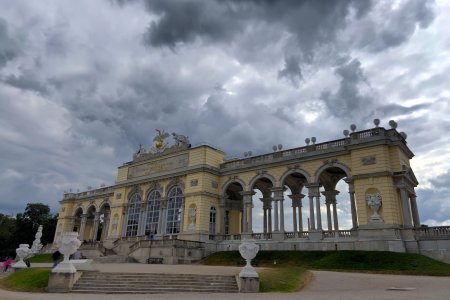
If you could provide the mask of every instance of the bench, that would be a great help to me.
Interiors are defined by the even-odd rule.
[[[163,258],[161,257],[151,257],[147,259],[147,263],[150,264],[163,264]]]

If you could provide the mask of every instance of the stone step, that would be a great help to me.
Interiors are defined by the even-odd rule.
[[[71,291],[75,293],[113,293],[117,294],[134,293],[147,294],[160,293],[178,293],[189,292],[204,293],[237,292],[238,288],[234,276],[207,275],[189,274],[172,274],[138,273],[112,273],[90,272],[84,272]]]

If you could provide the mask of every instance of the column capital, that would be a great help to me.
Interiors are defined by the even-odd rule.
[[[304,198],[306,196],[303,194],[292,194],[287,196],[293,200],[300,200]]]
[[[322,195],[324,195],[326,199],[326,203],[336,203],[336,197],[340,192],[336,190],[329,190],[322,192]]]
[[[287,196],[292,199],[292,207],[302,207],[302,202],[301,200],[306,196],[303,194],[292,194]]]
[[[350,184],[354,184],[354,181],[352,177],[348,177],[343,179],[346,183],[350,185]]]
[[[319,197],[320,195],[319,191],[320,185],[321,184],[315,183],[310,183],[312,184],[308,184],[304,185],[308,188],[308,196],[311,197]]]
[[[284,187],[273,187],[269,189],[271,190],[269,191],[273,192],[273,200],[276,201],[282,201],[283,199],[283,194],[285,190]]]

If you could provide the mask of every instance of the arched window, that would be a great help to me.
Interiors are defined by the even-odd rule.
[[[215,234],[216,232],[216,209],[215,207],[211,207],[210,212],[210,217],[209,230],[209,234]]]
[[[182,191],[180,187],[176,186],[171,188],[168,195],[167,214],[167,233],[171,234],[180,233],[181,217],[182,195]]]
[[[161,197],[159,192],[155,190],[154,190],[149,193],[147,200],[148,201],[147,205],[146,216],[145,235],[149,235],[152,233],[157,233],[157,229],[158,225],[160,208],[160,203]]]
[[[140,208],[141,196],[137,193],[136,193],[132,195],[133,196],[129,199],[128,210],[127,221],[126,232],[126,236],[136,236],[138,231],[139,220],[140,212]]]

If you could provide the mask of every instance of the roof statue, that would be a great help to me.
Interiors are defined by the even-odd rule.
[[[162,152],[166,148],[167,144],[164,140],[170,136],[169,133],[168,133],[163,130],[155,129],[158,133],[158,135],[153,139],[154,143],[155,141],[153,149],[156,152]]]

